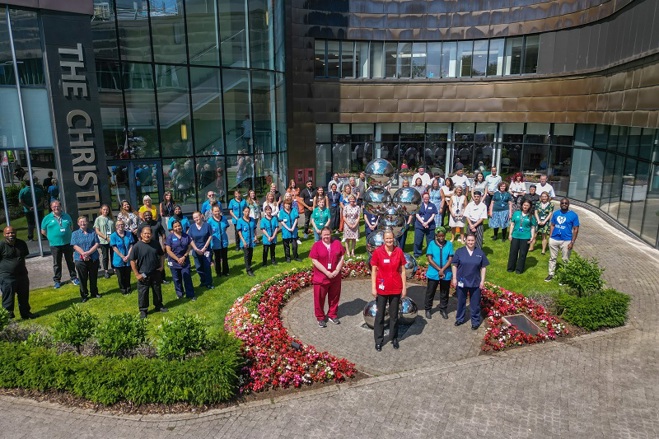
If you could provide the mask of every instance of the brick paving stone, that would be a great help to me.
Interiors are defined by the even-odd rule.
[[[582,228],[575,248],[582,256],[597,257],[606,270],[604,274],[607,284],[631,295],[630,319],[627,327],[595,333],[569,340],[526,347],[494,355],[476,356],[479,337],[469,331],[453,332],[443,319],[432,319],[429,325],[420,325],[415,336],[403,337],[400,352],[394,352],[389,346],[375,359],[371,333],[359,327],[361,315],[354,312],[366,298],[360,281],[346,283],[345,296],[352,305],[343,307],[342,324],[322,330],[314,328],[308,293],[296,297],[285,309],[286,325],[300,338],[365,366],[374,376],[368,379],[200,414],[129,416],[114,416],[24,399],[0,396],[0,408],[4,415],[0,420],[1,437],[47,439],[78,437],[101,438],[267,438],[349,437],[354,438],[447,437],[475,438],[488,437],[521,438],[659,438],[659,330],[655,315],[659,292],[659,253],[604,222],[597,214],[575,207],[581,218]]]

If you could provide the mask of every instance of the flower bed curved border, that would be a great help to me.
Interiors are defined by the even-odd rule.
[[[555,340],[558,337],[569,335],[568,327],[556,317],[552,315],[541,305],[521,294],[510,291],[488,282],[486,282],[481,292],[481,309],[488,315],[487,328],[481,349],[485,351],[499,351],[509,347]],[[502,317],[514,314],[525,314],[537,324],[547,330],[536,335],[527,334],[520,330],[514,325],[507,325]],[[420,281],[426,281],[426,267],[420,267],[415,274],[415,278]]]
[[[356,372],[354,364],[345,359],[335,357],[327,352],[319,352],[312,346],[290,336],[281,320],[281,310],[293,294],[304,288],[312,285],[312,269],[291,271],[274,277],[263,283],[255,285],[247,294],[237,299],[225,318],[225,328],[243,342],[242,351],[247,363],[243,371],[243,377],[240,389],[240,393],[258,392],[277,388],[298,387],[315,382],[342,381],[347,377],[354,377]],[[342,278],[365,276],[369,275],[368,267],[364,261],[347,261],[342,270]],[[293,348],[293,343],[297,344],[300,348]]]

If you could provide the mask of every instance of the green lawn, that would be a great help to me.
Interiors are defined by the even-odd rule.
[[[169,317],[177,313],[196,313],[211,327],[222,327],[226,313],[236,299],[246,293],[255,284],[266,280],[277,274],[295,267],[311,267],[308,255],[313,239],[304,240],[299,250],[302,262],[283,263],[283,247],[280,242],[276,249],[279,265],[262,267],[260,263],[261,259],[262,245],[256,248],[254,254],[255,277],[249,277],[244,273],[242,253],[229,249],[229,258],[231,269],[231,277],[214,278],[215,289],[211,290],[197,288],[198,301],[192,302],[186,299],[178,300],[175,295],[173,284],[163,285],[164,304],[171,311],[167,313],[150,313],[148,319],[149,327],[152,334],[164,317]],[[557,282],[546,283],[548,254],[542,257],[539,245],[527,258],[527,270],[521,275],[506,272],[509,245],[508,241],[491,241],[492,232],[485,230],[484,249],[491,264],[488,268],[487,280],[506,288],[526,295],[539,293],[545,294],[558,290]],[[57,313],[80,301],[78,287],[66,283],[61,289],[44,288],[33,290],[30,299],[32,310],[41,316],[33,322],[46,326],[53,325]],[[109,314],[123,312],[138,313],[136,291],[126,297],[120,294],[115,276],[109,279],[99,278],[99,291],[104,296],[100,299],[92,299],[82,305],[102,317]],[[356,253],[366,255],[364,236],[360,238]],[[408,252],[412,251],[413,233],[409,233],[406,248]],[[198,284],[198,277],[193,276],[194,285]],[[425,263],[425,256],[418,262]]]

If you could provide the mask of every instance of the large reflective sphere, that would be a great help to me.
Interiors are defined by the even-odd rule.
[[[377,311],[377,307],[376,300],[372,300],[365,305],[363,312],[363,317],[366,324],[369,328],[374,329],[374,322]],[[388,307],[385,311],[385,325],[388,325],[389,316],[388,311]]]
[[[368,235],[367,240],[367,249],[370,254],[377,248],[384,244],[384,230],[377,230]]]
[[[416,317],[418,313],[418,307],[416,303],[409,297],[401,298],[399,308],[399,323],[408,325],[413,324]]]
[[[408,187],[406,188],[402,187],[395,192],[393,196],[393,203],[399,207],[404,214],[416,214],[420,207],[422,201],[422,197],[416,189]]]
[[[380,215],[384,213],[391,202],[391,196],[388,190],[381,186],[371,186],[364,194],[363,198],[364,208],[370,213],[374,215]]]
[[[405,267],[406,275],[408,279],[412,278],[417,270],[418,266],[416,259],[410,254],[408,253],[404,253],[406,261]]]
[[[381,158],[376,158],[367,164],[364,171],[366,176],[367,182],[369,186],[378,185],[385,186],[389,184],[395,172],[395,170],[389,161]]]
[[[396,238],[399,238],[404,232],[407,226],[407,216],[401,212],[400,213],[398,208],[393,206],[389,206],[384,214],[380,216],[378,224],[378,229],[384,230],[388,228],[392,230]]]

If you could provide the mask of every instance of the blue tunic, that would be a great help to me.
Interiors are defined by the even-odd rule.
[[[256,223],[253,218],[249,218],[249,221],[245,221],[244,218],[240,218],[236,225],[236,229],[242,234],[242,238],[246,241],[246,247],[255,247],[254,236],[255,238]],[[239,244],[240,248],[244,248],[243,240],[241,239]]]
[[[279,222],[276,217],[272,217],[269,221],[266,217],[263,217],[260,222],[260,229],[264,230],[270,236],[272,236],[275,230],[279,226]],[[262,243],[265,245],[276,244],[277,240],[277,234],[274,235],[272,241],[269,241],[264,233],[262,236]]]
[[[193,224],[189,229],[188,234],[191,238],[195,245],[198,249],[202,249],[205,245],[208,240],[213,234],[211,226],[207,222],[203,222],[201,228],[197,228],[197,224]]]
[[[125,256],[130,248],[134,243],[134,239],[132,233],[126,232],[125,233],[123,238],[119,236],[117,232],[113,232],[110,237],[110,245],[113,247],[117,247],[118,251]],[[113,257],[112,262],[113,266],[117,268],[130,266],[130,261],[124,262],[122,258],[113,251]]]
[[[84,251],[88,251],[96,244],[100,244],[98,237],[94,231],[88,229],[86,234],[80,228],[72,233],[71,238],[71,245],[80,247]],[[95,261],[99,259],[99,255],[98,252],[93,252],[90,256],[91,260]],[[74,261],[80,261],[80,254],[76,251],[74,251]]]
[[[428,245],[426,255],[430,255],[435,263],[441,268],[445,266],[449,257],[453,256],[454,251],[452,242],[445,241],[444,245],[440,248],[436,241],[432,240]],[[439,280],[439,271],[429,264],[426,275],[428,279],[435,280]],[[451,280],[452,276],[452,271],[450,266],[444,272],[444,276],[443,280]]]
[[[219,221],[218,221],[211,217],[207,222],[211,228],[212,236],[211,249],[215,250],[219,250],[228,247],[229,243],[228,238],[226,231],[229,226],[228,222],[224,216],[222,216]]]
[[[279,220],[282,224],[281,228],[282,232],[282,238],[285,239],[298,238],[298,229],[296,224],[292,232],[285,228],[284,225],[291,227],[295,221],[299,218],[299,213],[297,209],[293,209],[288,213],[282,209],[279,213]]]
[[[166,245],[171,248],[172,252],[178,257],[182,257],[186,252],[192,240],[190,236],[184,233],[183,232],[180,239],[173,233],[167,237],[166,241]],[[178,269],[186,267],[190,265],[189,257],[185,260],[183,264],[180,264],[175,260],[168,256],[168,265],[173,268],[177,268]]]

